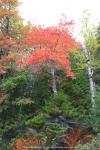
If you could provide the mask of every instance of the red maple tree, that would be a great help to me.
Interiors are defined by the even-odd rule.
[[[79,43],[73,38],[69,28],[74,23],[70,22],[60,22],[58,26],[49,27],[33,26],[32,30],[30,31],[26,34],[26,38],[25,42],[28,47],[29,48],[33,48],[33,52],[28,56],[18,63],[23,66],[34,65],[40,63],[42,64],[49,61],[54,62],[55,62],[61,66],[68,76],[72,76],[70,77],[74,78],[74,73],[71,71],[70,56],[69,56],[72,49],[75,48],[79,48]]]

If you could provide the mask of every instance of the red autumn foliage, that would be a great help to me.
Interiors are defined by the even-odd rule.
[[[38,148],[42,147],[42,145],[39,141],[39,140],[34,137],[35,138],[28,139],[26,140],[22,139],[18,139],[15,144],[11,149],[12,150],[25,150],[27,148]]]
[[[72,49],[75,48],[79,48],[79,44],[73,38],[70,32],[69,28],[72,24],[72,22],[66,22],[62,23],[62,21],[58,26],[52,27],[46,27],[46,28],[39,26],[33,26],[32,30],[31,31],[27,33],[25,42],[27,46],[34,49],[32,53],[22,61],[19,61],[18,63],[23,66],[34,65],[40,63],[44,63],[50,61],[51,61],[55,62],[61,66],[68,76],[70,76],[73,78],[74,78],[74,74],[71,70],[70,60],[69,56]]]

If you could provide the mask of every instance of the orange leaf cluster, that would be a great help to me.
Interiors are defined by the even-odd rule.
[[[12,150],[25,150],[27,148],[32,148],[30,147],[35,148],[37,147],[38,148],[42,147],[42,144],[39,142],[40,141],[35,138],[33,138],[31,139],[26,140],[22,139],[18,139],[15,144],[11,149]]]
[[[8,48],[6,47],[11,46],[15,44],[16,42],[8,37],[9,36],[3,36],[1,41],[0,42],[0,47],[3,48]]]
[[[10,67],[9,63],[10,65],[12,61],[13,62],[15,59],[15,54],[13,52],[9,52],[8,55],[2,56],[0,59],[0,74],[5,74]]]
[[[11,15],[10,16],[14,14],[12,11],[2,11],[4,10],[0,11],[0,17],[3,17],[7,15]]]
[[[67,145],[68,149],[69,150],[75,150],[75,146],[80,143],[85,143],[89,142],[92,138],[92,134],[88,132],[86,132],[79,128],[74,128],[76,129],[70,129],[70,130],[65,138],[65,144]]]
[[[74,150],[75,146],[79,143],[80,140],[81,130],[78,128],[74,129],[71,129],[65,139],[65,143],[66,143],[69,149]]]
[[[15,59],[15,57],[13,53],[9,53],[6,57],[6,60],[10,62],[14,61]]]

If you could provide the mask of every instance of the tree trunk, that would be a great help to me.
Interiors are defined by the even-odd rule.
[[[52,89],[54,96],[57,95],[57,89],[56,84],[55,73],[55,69],[53,68],[51,68],[52,81]]]
[[[82,46],[84,50],[86,58],[86,61],[88,74],[90,86],[90,87],[91,101],[93,109],[95,106],[95,84],[93,78],[93,71],[91,61],[89,49],[86,47],[84,43],[83,42]]]

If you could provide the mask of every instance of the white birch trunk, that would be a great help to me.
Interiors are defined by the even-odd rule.
[[[86,47],[84,43],[82,43],[82,46],[84,50],[86,58],[86,61],[88,74],[90,86],[91,102],[93,109],[95,106],[95,84],[93,80],[93,71],[91,61],[89,49]]]
[[[55,69],[53,68],[51,68],[52,81],[52,89],[54,96],[57,95],[57,89],[56,84],[55,73]]]

